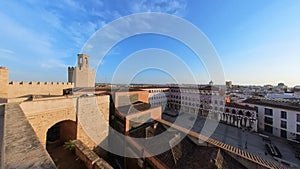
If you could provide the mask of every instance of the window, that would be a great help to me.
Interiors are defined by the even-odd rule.
[[[299,134],[300,130],[300,125],[298,123],[297,125],[297,131]]]
[[[264,120],[265,123],[268,124],[272,125],[273,123],[273,119],[269,117],[265,117]]]
[[[281,130],[281,137],[286,138],[287,138],[287,131],[285,130]]]
[[[85,58],[85,63],[83,64],[88,64],[88,58]]]
[[[248,110],[246,113],[246,116],[250,117],[251,115],[251,114]]]
[[[282,128],[286,129],[287,127],[287,122],[282,120],[281,121],[281,128]]]
[[[265,115],[273,116],[273,110],[268,108],[265,108]]]
[[[267,132],[273,134],[273,127],[266,125],[264,125],[264,129],[266,133]]]
[[[283,119],[287,119],[287,112],[285,111],[281,111],[281,118]]]
[[[297,114],[297,122],[300,122],[300,114]]]
[[[238,114],[243,116],[243,114],[244,116],[243,111],[240,110],[238,113]]]
[[[298,134],[296,134],[296,140],[299,141],[300,141],[300,135]]]

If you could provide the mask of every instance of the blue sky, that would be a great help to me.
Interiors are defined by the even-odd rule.
[[[156,0],[148,1],[144,0],[138,1],[105,0],[101,1],[74,1],[70,0],[54,1],[43,1],[27,0],[21,1],[0,1],[0,65],[8,67],[10,71],[10,80],[19,81],[67,81],[67,67],[76,65],[76,54],[80,52],[85,43],[93,33],[108,23],[123,16],[141,12],[161,12],[175,15],[184,18],[199,28],[209,39],[218,53],[223,67],[225,79],[232,80],[234,84],[276,84],[282,81],[291,87],[300,83],[300,1],[294,0],[281,1],[273,0],[251,0],[246,1],[230,0],[226,1],[218,0],[210,1]],[[202,63],[195,59],[194,53],[181,43],[173,39],[156,35],[142,35],[129,38],[116,45],[105,58],[97,71],[97,82],[109,81],[119,63],[129,55],[137,51],[149,48],[156,48],[165,50],[177,55],[189,66],[199,83],[207,83],[210,78]],[[132,82],[159,83],[165,83],[172,82],[172,77],[161,71],[153,69],[138,73]],[[171,73],[178,74],[184,78],[179,71]],[[122,78],[118,81],[122,83]]]

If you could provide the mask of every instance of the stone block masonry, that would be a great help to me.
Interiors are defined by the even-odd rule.
[[[14,168],[23,169],[55,169],[56,167],[50,156],[40,143],[31,126],[27,120],[20,107],[19,104],[6,104],[5,107],[4,120],[5,118],[4,127],[4,133],[3,147],[4,153],[2,167],[6,169],[16,169]]]

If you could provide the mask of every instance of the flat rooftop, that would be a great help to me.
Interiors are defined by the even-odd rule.
[[[226,101],[225,106],[228,107],[237,108],[249,110],[255,111],[256,109],[252,107],[248,106],[235,103],[227,102]]]
[[[244,99],[243,103],[253,104],[265,106],[277,108],[290,110],[295,111],[300,111],[300,101],[291,99],[292,100],[282,99],[276,99],[258,98],[250,98],[245,100]]]
[[[127,115],[131,114],[140,113],[138,112],[149,110],[157,107],[161,107],[159,106],[155,106],[148,104],[150,103],[146,103],[139,101],[132,104],[123,106],[121,106],[116,108],[118,112],[124,114],[122,115]]]

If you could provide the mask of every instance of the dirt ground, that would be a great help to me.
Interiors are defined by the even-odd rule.
[[[47,148],[48,152],[56,165],[58,169],[87,169],[83,162],[74,154],[69,150],[66,150],[63,146],[63,145],[58,146],[54,145],[48,145]]]

